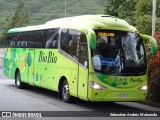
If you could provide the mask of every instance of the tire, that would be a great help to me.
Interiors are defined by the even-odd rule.
[[[62,99],[63,101],[68,103],[71,102],[71,98],[70,94],[69,87],[67,80],[65,80],[62,85],[61,96],[62,94]]]
[[[25,83],[21,82],[21,78],[19,70],[16,74],[16,75],[15,79],[17,88],[21,89],[24,88],[24,84]]]

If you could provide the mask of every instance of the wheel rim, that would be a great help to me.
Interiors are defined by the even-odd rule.
[[[63,96],[66,100],[69,96],[69,88],[68,84],[65,84],[63,88]]]

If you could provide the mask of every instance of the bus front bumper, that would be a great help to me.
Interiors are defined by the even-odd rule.
[[[99,102],[97,101],[101,102],[100,101],[106,102],[104,101],[110,101],[114,102],[121,101],[145,101],[146,99],[147,91],[138,91],[140,92],[136,91],[138,92],[134,91],[136,92],[130,91],[125,91],[127,92],[123,91],[113,91],[115,92],[110,91],[106,93],[98,91],[92,91],[92,93],[88,95],[89,102],[90,101],[95,101]]]

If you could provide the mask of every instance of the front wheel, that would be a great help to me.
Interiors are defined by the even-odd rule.
[[[22,81],[21,83],[21,78],[19,70],[16,74],[16,75],[15,79],[17,88],[22,89],[24,87],[24,83]]]
[[[62,85],[62,91],[61,89],[62,94],[61,92],[62,96],[62,99],[63,101],[68,103],[71,102],[71,98],[70,94],[69,87],[67,80],[65,80]]]

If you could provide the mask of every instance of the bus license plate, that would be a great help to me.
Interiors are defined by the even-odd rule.
[[[119,94],[119,98],[128,98],[128,94]]]

